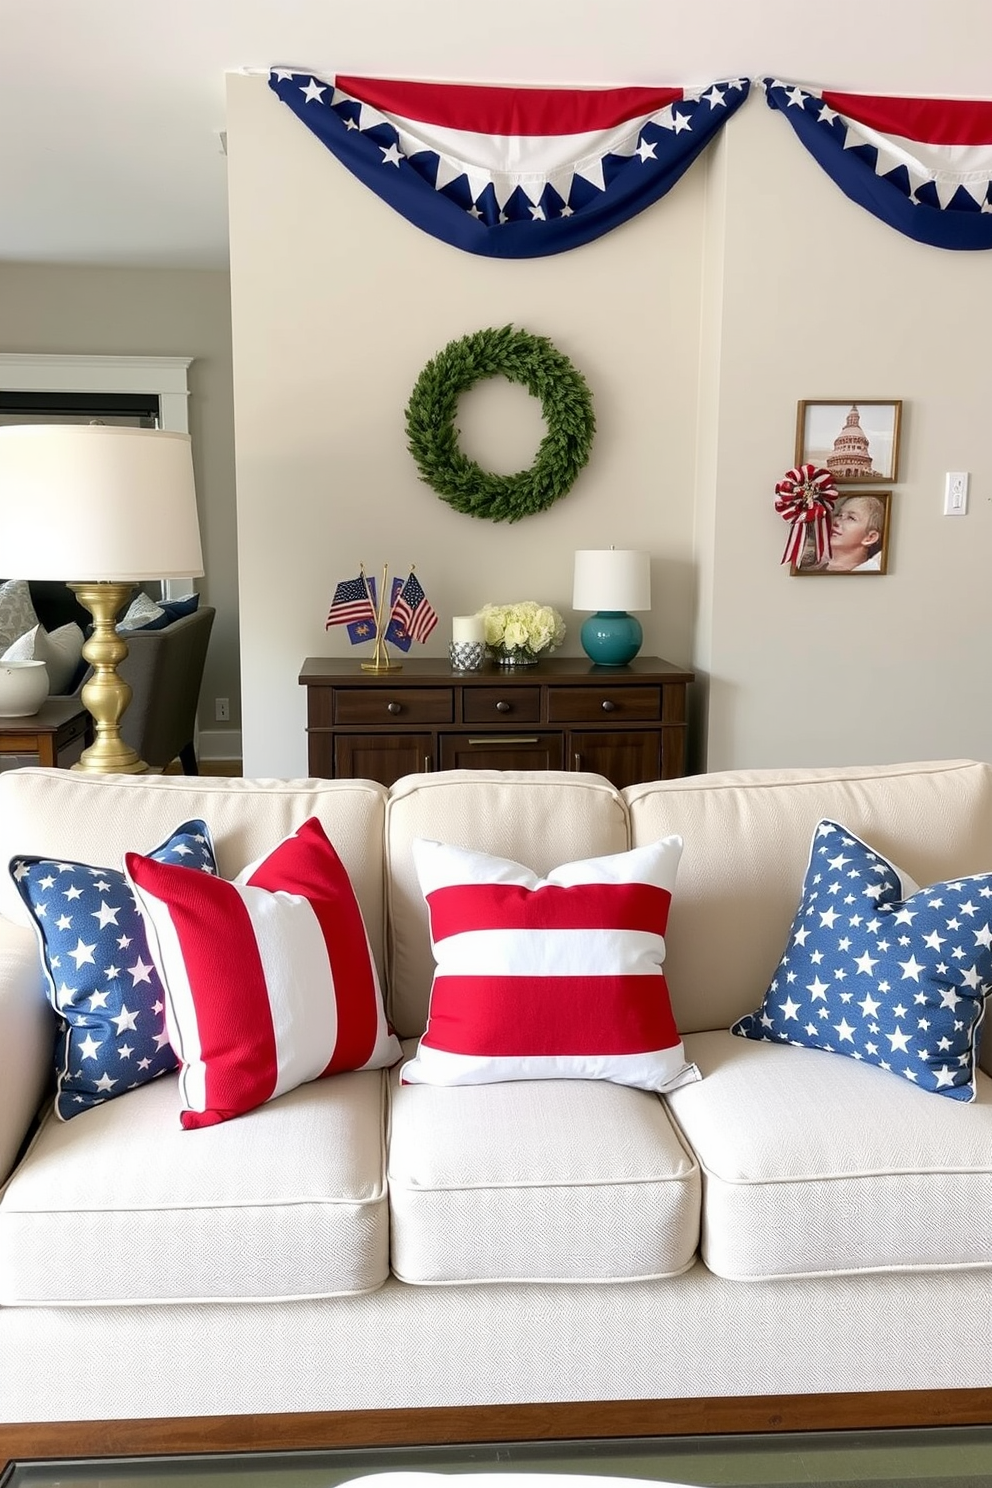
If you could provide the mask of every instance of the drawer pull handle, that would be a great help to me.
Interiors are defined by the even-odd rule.
[[[611,712],[615,710],[616,706],[615,702],[610,699],[604,699],[601,705],[603,712]]]
[[[495,705],[496,711],[504,714],[510,711],[511,704],[504,700],[500,700]]]
[[[387,704],[387,712],[392,715],[397,715],[402,711],[401,706],[398,702],[392,701]]]
[[[580,752],[576,751],[573,756],[573,769],[576,771],[581,771],[581,756]]]
[[[468,741],[469,745],[478,747],[515,745],[536,745],[539,741],[538,736],[515,736],[498,734],[493,736],[479,737],[470,737]]]
[[[432,769],[432,760],[430,755],[425,755],[424,760],[423,773],[430,773]]]

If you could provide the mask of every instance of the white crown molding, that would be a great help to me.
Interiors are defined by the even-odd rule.
[[[188,434],[188,369],[194,359],[173,356],[0,353],[0,390],[24,392],[95,393],[152,393],[158,396],[159,428]],[[162,580],[162,598],[180,598],[194,589],[192,578]]]
[[[57,354],[0,353],[0,389],[15,391],[138,393],[155,393],[159,396],[160,428],[188,434],[188,370],[193,358],[170,357]]]

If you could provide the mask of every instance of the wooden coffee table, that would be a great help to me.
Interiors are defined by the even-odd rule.
[[[91,725],[91,718],[78,697],[54,697],[46,700],[37,713],[26,717],[7,717],[0,715],[0,755],[36,755],[41,766],[69,765],[78,757]]]

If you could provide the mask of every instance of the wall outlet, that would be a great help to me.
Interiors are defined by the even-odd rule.
[[[215,720],[219,722],[226,722],[230,720],[230,706],[228,698],[215,698]]]
[[[969,477],[969,472],[947,472],[945,476],[944,515],[967,515]]]

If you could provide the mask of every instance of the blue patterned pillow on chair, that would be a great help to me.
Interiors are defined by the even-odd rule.
[[[800,903],[787,944],[761,1007],[732,1025],[731,1032],[753,1039],[793,1044],[847,1055],[896,1073],[923,1088],[961,1101],[973,1101],[980,1029],[992,983],[992,871],[918,888],[888,861],[838,823],[824,819],[815,830]]]
[[[56,1048],[56,1114],[64,1121],[177,1067],[178,1061],[165,1032],[163,988],[152,960],[141,914],[123,872],[69,861],[23,855],[10,862],[10,874],[28,910],[38,938],[49,999],[61,1019]],[[215,856],[208,827],[201,819],[183,823],[150,857],[216,874]]]

